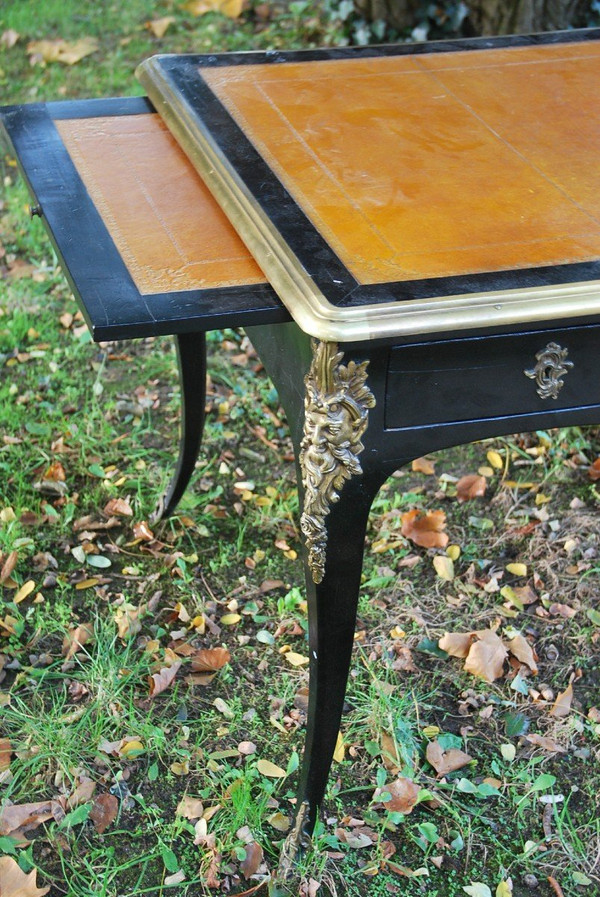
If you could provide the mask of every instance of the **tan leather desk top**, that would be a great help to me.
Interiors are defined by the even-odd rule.
[[[264,283],[264,276],[206,187],[157,114],[59,120],[55,124],[91,197],[99,211],[136,285],[142,294]]]
[[[600,256],[600,102],[590,87],[600,83],[600,45],[564,44],[554,47],[522,47],[445,54],[204,69],[201,74],[360,284],[456,274],[587,260]]]

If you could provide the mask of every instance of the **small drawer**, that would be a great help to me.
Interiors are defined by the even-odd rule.
[[[390,351],[385,402],[385,428],[393,430],[435,424],[496,418],[600,404],[600,373],[599,368],[600,326],[591,325],[507,335],[477,337],[397,346]],[[556,349],[566,351],[564,358],[566,371],[563,375],[555,369]],[[540,393],[556,392],[556,397],[543,397]],[[564,382],[553,389],[552,382],[559,379]],[[541,372],[536,379],[536,366]]]

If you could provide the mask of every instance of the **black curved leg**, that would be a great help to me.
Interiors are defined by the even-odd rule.
[[[371,476],[362,475],[345,482],[338,501],[332,505],[326,519],[327,537],[324,578],[318,583],[314,583],[311,571],[307,568],[307,591],[309,610],[310,685],[307,730],[297,802],[296,819],[282,853],[278,875],[284,879],[290,875],[297,853],[310,839],[326,787],[341,721],[353,644],[363,559],[365,534],[370,507],[385,476],[379,472]]]
[[[176,340],[182,399],[181,430],[177,468],[165,493],[160,499],[152,518],[154,522],[167,517],[172,514],[185,491],[193,473],[201,445],[205,418],[206,350],[206,334],[197,332],[177,335]]]

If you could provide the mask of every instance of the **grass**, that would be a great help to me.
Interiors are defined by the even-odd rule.
[[[179,407],[176,364],[170,339],[93,345],[38,221],[27,219],[28,198],[10,159],[4,159],[0,314],[0,565],[6,572],[0,592],[0,800],[3,806],[53,802],[49,817],[22,836],[0,828],[0,854],[14,858],[55,896],[258,893],[275,866],[293,801],[305,719],[307,672],[287,662],[286,653],[306,654],[306,621],[291,448],[276,396],[243,334],[224,331],[209,335],[210,371],[206,438],[195,478],[177,516],[144,535],[153,507],[173,468]],[[337,895],[458,897],[481,882],[491,890],[510,880],[515,897],[556,897],[555,880],[567,897],[594,894],[600,885],[598,808],[600,743],[598,491],[588,471],[600,452],[597,429],[572,429],[489,441],[438,454],[433,474],[400,471],[379,494],[369,528],[356,646],[340,742],[321,822],[289,893]],[[196,18],[180,4],[134,2],[124,8],[106,3],[5,3],[0,12],[0,31],[13,27],[21,38],[2,53],[0,78],[9,102],[138,92],[132,73],[137,62],[151,52],[308,45],[344,37],[320,7],[289,7],[274,14],[253,6],[235,22],[213,13]],[[475,677],[437,647],[443,633],[491,628],[524,634],[539,655],[537,677],[515,662],[492,684]],[[432,562],[443,550],[418,548],[401,535],[401,515],[412,508],[444,510],[451,544],[457,547],[452,580],[440,579]],[[100,50],[70,67],[28,63],[29,40],[98,37]],[[469,754],[470,762],[442,778],[426,760],[433,743]],[[409,814],[390,810],[389,794],[399,776],[417,783],[420,799]],[[484,498],[457,501],[457,480],[482,468],[488,483]],[[226,647],[231,659],[212,675],[195,669],[197,652]],[[553,702],[572,682],[574,701],[565,717],[551,715]],[[175,19],[160,41],[144,25],[163,15]],[[255,840],[264,852],[252,878],[243,874]],[[102,833],[94,819],[105,804],[116,812]],[[200,817],[184,811],[186,798],[203,803]],[[116,499],[128,504],[130,516],[106,511]],[[518,597],[527,585],[535,592],[530,604]]]

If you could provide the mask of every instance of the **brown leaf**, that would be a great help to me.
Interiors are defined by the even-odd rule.
[[[66,482],[66,475],[64,467],[60,462],[56,461],[49,466],[45,472],[42,479],[47,481]]]
[[[597,458],[588,469],[588,474],[590,478],[594,481],[600,479],[600,458]]]
[[[145,28],[149,30],[155,37],[159,39],[163,37],[169,27],[176,19],[172,16],[168,16],[145,22]]]
[[[285,583],[281,580],[277,580],[267,579],[262,582],[259,591],[263,594],[276,589],[283,588]]]
[[[471,646],[464,667],[466,671],[491,683],[502,676],[504,671],[504,662],[508,654],[507,650],[499,636],[492,630],[483,630],[474,634],[479,638]]]
[[[573,688],[571,683],[565,691],[558,695],[552,708],[549,715],[559,718],[567,717],[571,710],[571,706],[573,698]]]
[[[229,651],[224,646],[211,649],[201,649],[194,654],[191,659],[191,668],[193,672],[214,672],[219,670],[230,661],[231,656]]]
[[[469,633],[450,633],[446,632],[444,636],[438,641],[438,647],[452,656],[462,658],[466,658],[473,642],[473,635]]]
[[[20,38],[20,34],[13,29],[9,29],[4,31],[0,37],[0,44],[8,49],[12,48],[16,44]]]
[[[543,736],[535,733],[525,735],[526,740],[530,743],[541,748],[550,753],[566,753],[566,749],[560,745],[552,738],[548,736]]]
[[[556,603],[552,603],[548,609],[550,614],[556,616],[556,615],[561,616],[568,619],[574,617],[577,613],[577,609],[567,605],[554,602]]]
[[[141,629],[141,621],[148,609],[146,604],[135,607],[127,603],[117,607],[114,615],[114,619],[117,625],[118,634],[119,638],[124,639],[128,638],[138,633]]]
[[[150,696],[155,697],[163,692],[171,686],[181,665],[181,661],[177,661],[171,665],[162,669],[158,672],[149,677],[150,691]]]
[[[377,789],[375,793],[375,798],[386,792],[392,795],[391,800],[386,800],[384,804],[386,810],[407,814],[411,812],[417,803],[420,787],[410,779],[403,777],[398,777],[395,781],[382,787]]]
[[[420,457],[412,461],[412,470],[427,475],[433,475],[435,472],[435,462],[424,457]]]
[[[447,774],[463,767],[472,761],[471,757],[460,749],[454,748],[444,750],[437,740],[433,740],[427,745],[426,752],[426,759],[435,770],[439,778]]]
[[[202,818],[204,813],[204,805],[200,799],[191,797],[189,795],[185,795],[180,801],[176,809],[176,815],[184,816],[186,818],[190,820],[196,820]]]
[[[42,897],[50,890],[49,886],[42,888],[38,888],[36,883],[37,873],[37,869],[33,869],[27,874],[22,871],[15,859],[9,856],[2,856],[0,859],[0,869],[1,897]]]
[[[70,660],[84,645],[92,639],[94,634],[92,623],[85,623],[73,628],[69,629],[63,640],[62,649],[62,653],[66,660]]]
[[[252,842],[245,845],[246,856],[240,865],[240,869],[245,878],[248,879],[256,873],[263,860],[263,848],[255,841]]]
[[[9,553],[0,570],[0,584],[5,583],[10,577],[16,566],[18,559],[18,554],[17,550],[14,550]]]
[[[128,501],[119,498],[109,499],[103,510],[106,517],[119,516],[133,516],[133,511]]]
[[[89,817],[91,819],[98,834],[103,834],[116,818],[118,811],[119,805],[117,797],[109,793],[103,793],[96,796]]]
[[[141,521],[134,524],[133,529],[134,538],[149,542],[154,540],[154,535],[147,522],[145,521]]]
[[[33,41],[28,44],[27,51],[30,55],[30,60],[33,64],[45,62],[58,62],[68,65],[72,65],[98,50],[99,42],[95,37],[84,37],[74,42],[67,42],[62,39]]]
[[[469,475],[461,477],[456,485],[457,495],[458,502],[464,502],[477,497],[481,497],[485,494],[487,483],[486,477],[479,475]]]
[[[415,664],[411,650],[406,645],[402,645],[393,648],[397,658],[392,662],[392,670],[399,672],[419,672]]]
[[[195,16],[201,16],[209,12],[218,12],[230,18],[237,18],[241,14],[243,7],[243,0],[190,0],[182,7]]]
[[[83,779],[70,796],[67,801],[67,805],[68,809],[72,809],[81,804],[86,803],[91,800],[97,784],[89,778],[83,778]]]
[[[448,536],[444,531],[446,524],[446,514],[442,511],[423,511],[419,509],[413,509],[401,515],[402,526],[401,531],[402,535],[418,545],[428,548],[434,547],[445,548],[449,540]]]
[[[26,830],[34,829],[42,823],[54,817],[56,801],[43,801],[39,802],[16,805],[5,805],[0,811],[0,836],[6,836],[17,830]]]
[[[402,762],[398,754],[396,740],[387,732],[382,730],[381,735],[382,761],[386,769],[395,775],[400,771]]]
[[[12,752],[11,741],[7,738],[0,738],[0,772],[4,771],[10,767]]]
[[[537,674],[538,668],[536,661],[536,656],[531,645],[521,634],[518,634],[507,642],[508,650],[522,663],[526,664],[534,674]]]

